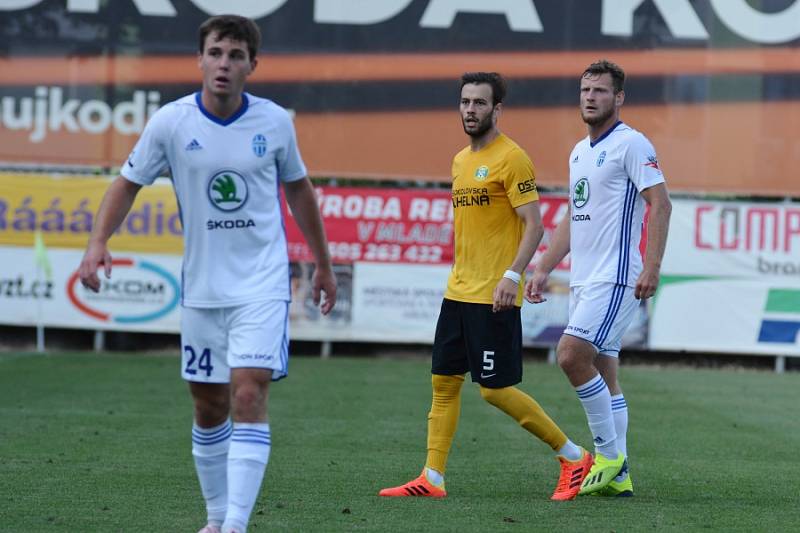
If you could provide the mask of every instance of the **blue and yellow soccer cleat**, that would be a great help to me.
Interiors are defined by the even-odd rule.
[[[632,482],[630,474],[628,474],[623,481],[612,480],[606,487],[597,493],[602,496],[623,497],[631,497],[634,495]]]
[[[593,495],[612,497],[631,497],[634,495],[631,475],[626,461],[620,474],[611,481],[606,487],[595,493]]]
[[[620,452],[615,460],[609,459],[598,453],[595,457],[594,462],[580,489],[579,495],[591,494],[600,490],[608,486],[614,479],[626,466],[625,456]]]

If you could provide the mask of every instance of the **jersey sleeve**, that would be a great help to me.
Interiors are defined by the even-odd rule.
[[[535,181],[535,173],[533,165],[530,159],[524,151],[520,149],[516,149],[511,151],[507,157],[507,170],[504,183],[507,196],[513,208],[538,200],[539,197]]]
[[[167,141],[171,135],[171,130],[174,123],[173,116],[174,106],[165,106],[157,111],[145,126],[144,130],[125,163],[123,164],[120,172],[123,177],[135,183],[142,185],[151,185],[169,166],[167,155]]]
[[[665,181],[662,171],[660,169],[655,149],[648,139],[642,135],[639,134],[632,137],[631,141],[628,145],[624,160],[625,169],[630,179],[634,184],[639,192]]]
[[[286,137],[286,142],[284,148],[277,153],[277,166],[279,179],[284,182],[289,182],[298,180],[304,178],[307,174],[307,170],[301,157],[297,143],[296,132],[291,117],[285,112],[285,122],[283,125]]]

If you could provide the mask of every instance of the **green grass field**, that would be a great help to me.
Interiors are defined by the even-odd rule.
[[[632,422],[629,447],[637,497],[616,500],[590,496],[559,503],[548,501],[559,472],[551,451],[481,399],[475,386],[465,385],[461,421],[447,468],[448,497],[440,502],[422,499],[379,499],[378,488],[403,482],[418,474],[425,457],[426,416],[430,401],[429,362],[421,360],[293,358],[291,362],[289,378],[274,385],[271,392],[272,453],[264,485],[251,522],[251,531],[660,531],[796,531],[800,524],[798,473],[800,375],[744,371],[633,367],[621,371]],[[12,532],[67,531],[95,532],[142,531],[194,533],[204,523],[204,510],[190,456],[191,405],[174,356],[63,353],[52,355],[0,354],[0,530]],[[572,439],[586,446],[591,441],[578,400],[557,367],[527,363],[522,388],[533,394]]]

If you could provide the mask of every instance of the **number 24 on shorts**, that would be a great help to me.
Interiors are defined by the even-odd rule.
[[[198,370],[205,372],[207,377],[210,377],[213,370],[213,366],[211,363],[211,353],[209,348],[204,348],[198,358],[197,354],[192,346],[186,345],[183,350],[188,354],[188,359],[185,370],[186,374],[195,375],[197,374]],[[196,368],[194,367],[195,363],[197,364]]]

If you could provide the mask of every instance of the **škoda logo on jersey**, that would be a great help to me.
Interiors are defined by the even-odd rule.
[[[246,202],[248,198],[248,190],[247,183],[243,176],[237,172],[229,169],[219,171],[212,176],[208,183],[208,196],[213,206],[222,211],[227,212],[232,212],[241,208]]]
[[[248,199],[249,194],[247,182],[243,176],[234,170],[226,169],[217,172],[210,178],[207,188],[208,197],[213,206],[223,212],[232,213],[244,206]],[[255,222],[251,219],[224,219],[214,220],[210,219],[206,222],[208,230],[227,229],[235,229],[251,227],[255,227]]]
[[[579,209],[583,207],[588,203],[589,197],[589,183],[587,177],[581,177],[575,185],[572,196],[572,201],[575,208]]]

